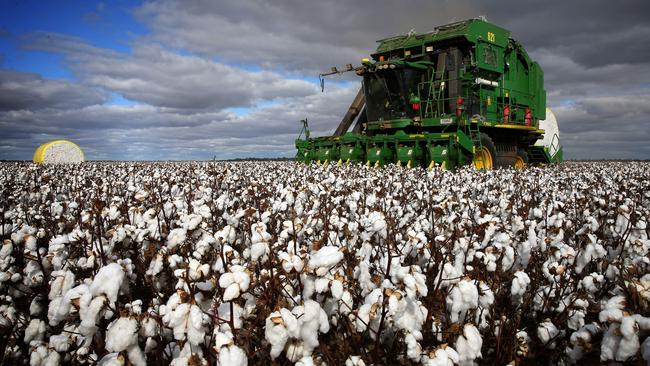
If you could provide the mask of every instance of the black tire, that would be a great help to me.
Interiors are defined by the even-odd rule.
[[[521,158],[522,158],[523,162],[527,164],[529,163],[527,151],[526,150],[522,148],[518,148],[517,151],[517,156]]]

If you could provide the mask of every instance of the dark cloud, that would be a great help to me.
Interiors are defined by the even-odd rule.
[[[206,0],[180,2],[172,1],[148,2],[136,12],[142,20],[151,26],[154,31],[151,38],[176,47],[211,57],[219,57],[238,62],[254,63],[267,67],[316,74],[335,64],[356,63],[375,49],[375,40],[401,33],[405,33],[414,28],[420,31],[432,30],[434,26],[446,23],[451,20],[460,20],[481,14],[481,7],[466,1],[410,1],[405,3],[387,0],[349,2],[344,0],[312,2],[297,0],[270,2],[261,0],[217,2]]]
[[[71,138],[86,148],[88,157],[99,159],[201,159],[252,156],[293,156],[293,142],[300,128],[298,121],[308,116],[314,135],[331,134],[355,94],[359,84],[328,83],[326,93],[319,93],[312,77],[332,66],[356,63],[375,49],[377,39],[414,30],[422,33],[449,22],[482,15],[511,31],[544,69],[549,103],[558,117],[566,158],[650,158],[648,119],[650,100],[650,49],[645,44],[650,35],[650,4],[647,0],[574,2],[568,1],[450,1],[413,0],[401,2],[385,0],[329,1],[276,0],[220,1],[197,0],[146,2],[133,12],[151,32],[132,40],[130,53],[98,48],[75,36],[38,32],[19,36],[23,49],[58,53],[77,80],[73,81],[50,80],[34,75],[5,70],[0,76],[0,158],[29,158],[35,146],[51,138]],[[140,103],[132,107],[105,104],[107,92]],[[227,111],[234,107],[251,108],[242,116]]]
[[[486,5],[490,19],[513,31],[514,35],[530,49],[544,48],[569,57],[582,66],[589,68],[613,64],[647,63],[650,58],[650,49],[642,45],[650,35],[650,23],[648,19],[650,12],[650,2],[643,0],[630,0],[622,2],[599,0],[586,2],[572,1],[543,1],[525,0],[513,2],[492,1]]]
[[[94,47],[78,39],[59,34],[43,33],[36,33],[23,38],[25,48],[61,53],[66,57],[66,61],[71,69],[86,82],[118,93],[129,99],[160,107],[187,109],[217,109],[250,106],[257,101],[313,94],[318,90],[313,84],[302,80],[285,78],[276,73],[267,71],[248,71],[199,57],[173,53],[160,46],[137,43],[129,55]]]
[[[37,146],[46,141],[62,138],[73,140],[86,150],[86,155],[94,159],[209,159],[213,157],[224,158],[247,156],[291,156],[295,154],[293,143],[301,127],[298,120],[308,117],[313,131],[318,134],[331,133],[334,127],[333,121],[339,120],[346,107],[341,107],[354,97],[355,89],[330,86],[325,93],[303,97],[288,98],[279,103],[256,109],[252,112],[241,116],[225,112],[181,113],[175,110],[148,106],[97,106],[61,111],[45,110],[0,112],[0,131],[7,131],[0,138],[0,154],[1,158],[17,159],[30,155]]]
[[[64,109],[75,108],[104,103],[107,99],[105,93],[83,84],[67,81],[45,79],[36,74],[0,69],[0,111],[17,110],[32,110],[46,108]]]

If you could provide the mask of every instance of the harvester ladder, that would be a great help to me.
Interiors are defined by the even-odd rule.
[[[477,151],[476,147],[478,147],[478,151],[481,152],[482,150],[481,134],[480,130],[479,121],[473,118],[469,122],[468,132],[469,136],[473,143],[474,149],[474,156],[476,155]]]
[[[441,115],[441,111],[443,111],[442,107],[441,100],[443,96],[443,90],[442,83],[444,83],[444,77],[446,70],[447,53],[443,52],[438,54],[438,58],[436,67],[435,80],[434,86],[437,83],[436,108],[437,110],[436,117],[439,117]]]

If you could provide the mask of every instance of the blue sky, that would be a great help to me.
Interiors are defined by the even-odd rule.
[[[334,77],[327,79],[325,93],[320,92],[317,73],[358,61],[373,51],[377,39],[414,30],[422,32],[452,21],[484,15],[493,22],[509,29],[544,69],[548,103],[558,116],[567,158],[650,158],[648,121],[650,97],[646,75],[650,75],[650,49],[639,46],[638,40],[650,38],[647,0],[629,0],[624,7],[606,0],[594,0],[587,8],[579,2],[474,1],[408,0],[408,5],[390,0],[333,0],[325,2],[245,0],[68,1],[0,1],[0,159],[29,159],[38,144],[61,137],[80,143],[89,159],[195,159],[294,156],[293,142],[300,130],[300,119],[309,118],[314,137],[332,132],[361,84],[352,77]]]
[[[4,36],[0,38],[0,52],[3,56],[2,67],[23,71],[36,72],[45,77],[73,79],[74,75],[62,65],[62,55],[23,49],[19,42],[19,37],[31,32],[40,31],[75,35],[96,46],[109,48],[128,53],[130,40],[146,32],[146,28],[133,17],[133,10],[139,3],[134,1],[118,1],[110,2],[110,6],[101,1],[62,0],[50,1],[22,0],[18,1],[2,0],[2,12],[0,12],[0,25]]]

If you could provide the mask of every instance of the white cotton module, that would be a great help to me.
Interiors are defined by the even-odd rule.
[[[81,163],[85,161],[85,157],[83,152],[79,146],[67,140],[56,140],[44,144],[38,147],[34,154],[33,159],[34,163],[43,164]]]

